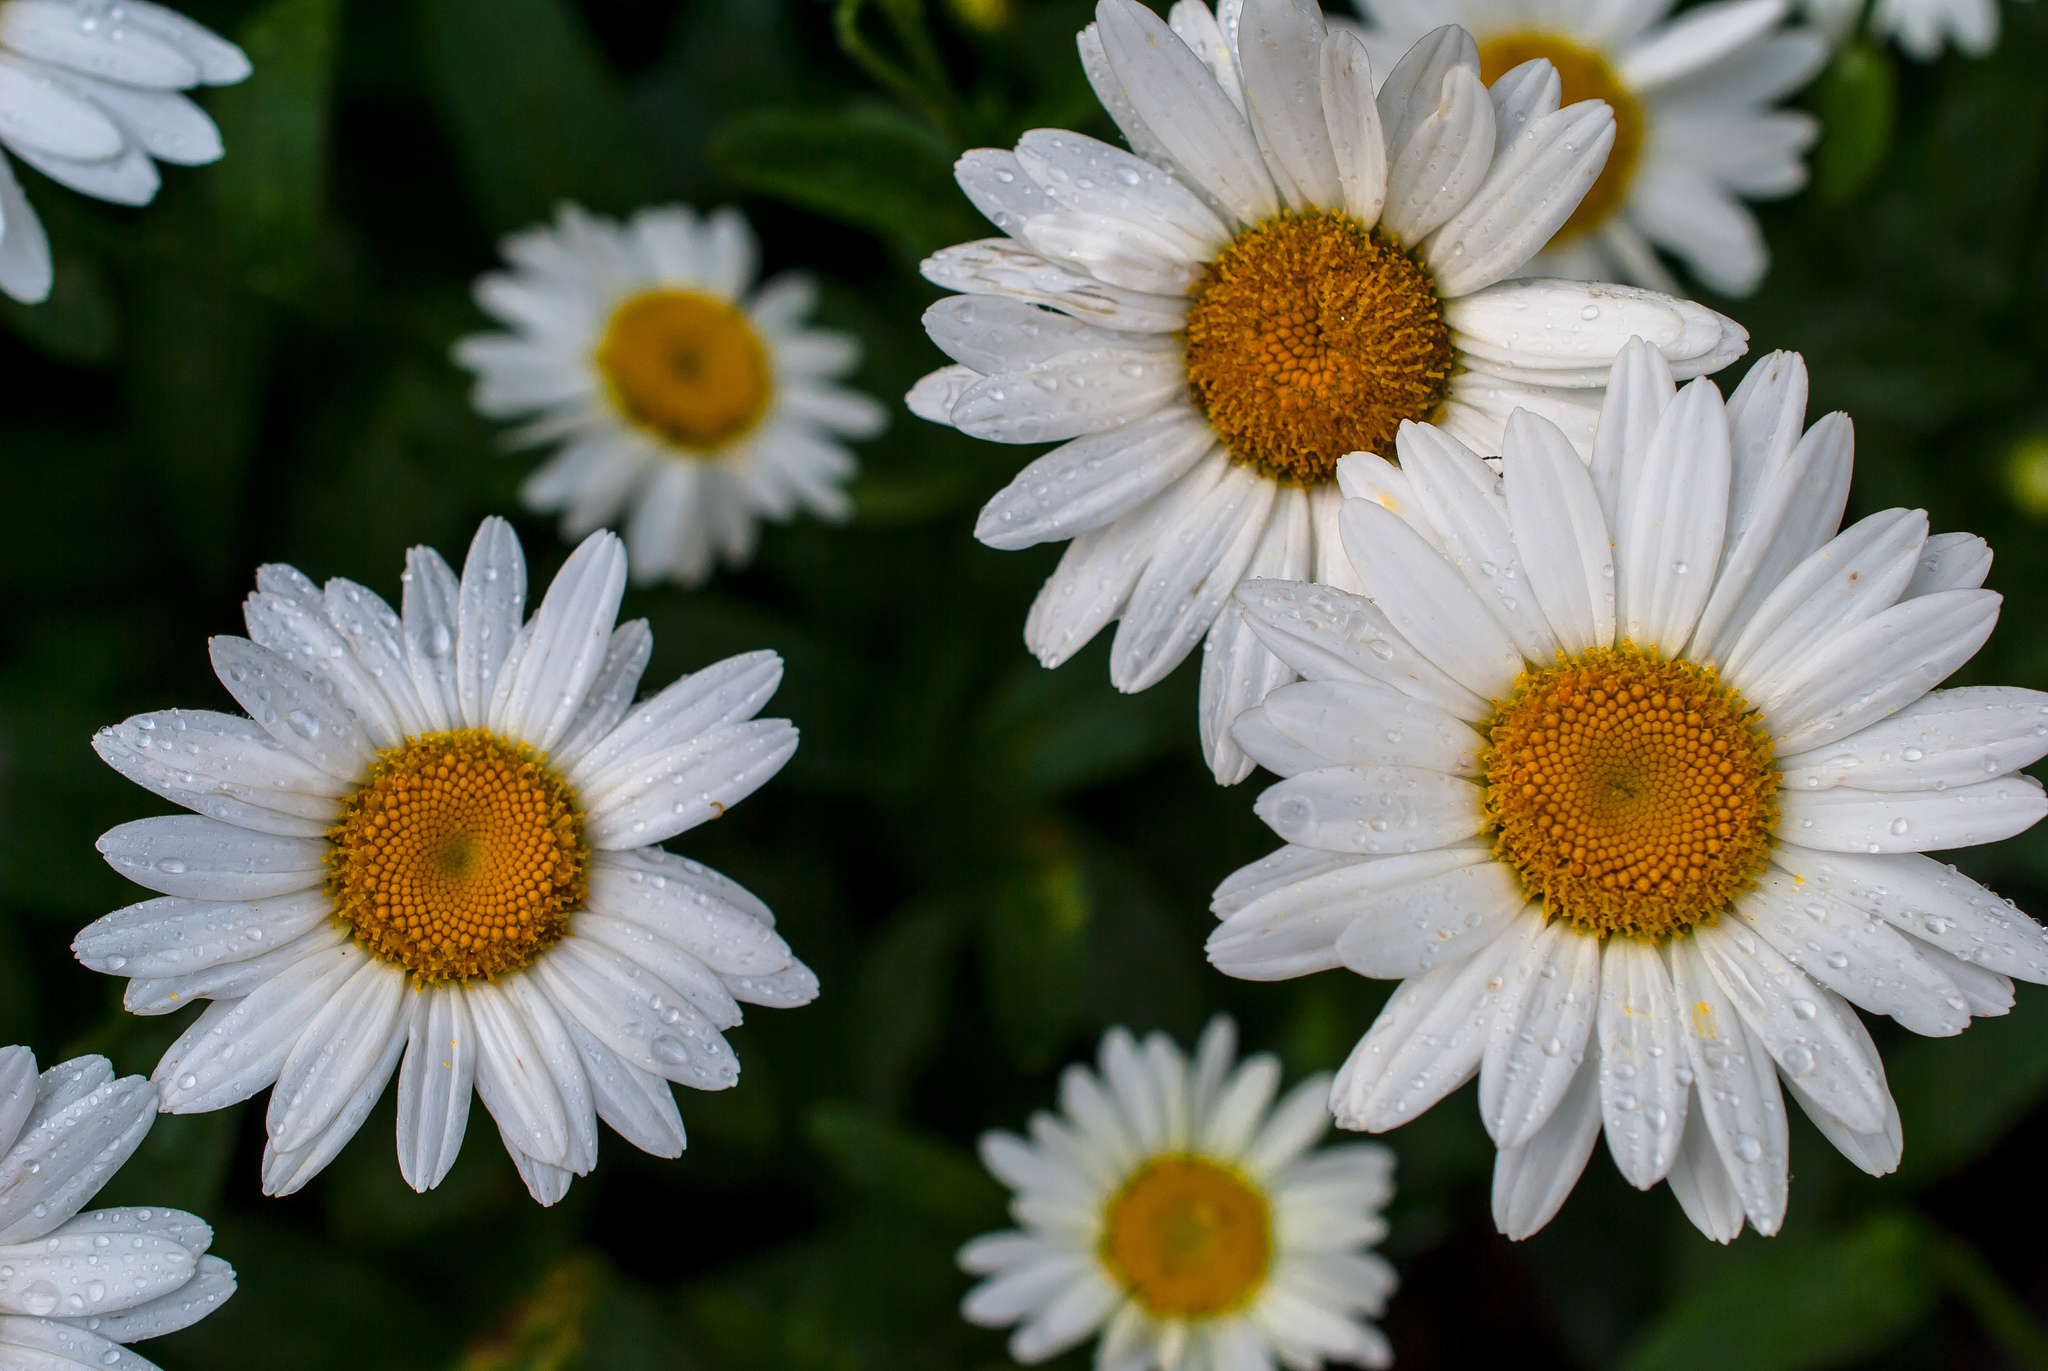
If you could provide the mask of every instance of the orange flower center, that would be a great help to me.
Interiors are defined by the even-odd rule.
[[[1711,920],[1753,879],[1769,852],[1778,779],[1769,741],[1742,700],[1708,668],[1683,661],[1659,661],[1628,646],[1593,651],[1556,668],[1526,670],[1488,728],[1484,802],[1496,833],[1496,851],[1553,919],[1565,919],[1587,934],[1666,938]]]
[[[1133,1174],[1107,1205],[1099,1255],[1119,1281],[1153,1316],[1189,1318],[1219,1315],[1245,1306],[1263,1284],[1272,1259],[1271,1223],[1266,1197],[1238,1171],[1198,1156],[1170,1155],[1155,1158]]]
[[[752,429],[765,412],[771,393],[771,373],[765,348],[743,312],[727,302],[690,290],[654,289],[629,297],[613,311],[595,360],[615,406],[628,421],[689,452],[707,456]]]
[[[1482,78],[1489,86],[1502,75],[1525,62],[1538,58],[1549,59],[1560,76],[1562,105],[1593,99],[1604,100],[1613,110],[1616,136],[1603,170],[1572,215],[1551,239],[1558,245],[1604,224],[1624,203],[1640,159],[1646,130],[1642,105],[1602,55],[1556,35],[1534,32],[1518,32],[1495,37],[1479,44]]]
[[[1329,480],[1340,458],[1354,451],[1390,453],[1401,421],[1428,419],[1442,404],[1452,364],[1451,342],[1431,278],[1419,263],[1385,236],[1339,213],[1284,214],[1246,230],[1215,260],[1192,292],[1186,326],[1186,361],[1193,398],[1233,457],[1279,480],[1308,484]]]
[[[339,919],[365,950],[429,983],[493,978],[524,968],[565,935],[569,915],[582,906],[587,890],[588,854],[573,793],[530,748],[478,728],[424,735],[380,754],[365,785],[344,802],[341,817],[328,833],[332,845],[327,886]]]

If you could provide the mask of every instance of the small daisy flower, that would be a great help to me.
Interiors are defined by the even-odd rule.
[[[1303,675],[1235,724],[1237,738],[1284,780],[1259,798],[1258,813],[1290,845],[1221,885],[1209,958],[1230,975],[1270,981],[1337,967],[1402,982],[1337,1077],[1330,1104],[1342,1126],[1380,1132],[1413,1118],[1477,1074],[1482,1121],[1499,1148],[1492,1199],[1499,1228],[1517,1239],[1545,1225],[1569,1194],[1602,1130],[1620,1172],[1641,1189],[1665,1179],[1696,1226],[1718,1241],[1779,1228],[1788,1194],[1788,1129],[1781,1085],[1847,1158],[1877,1175],[1901,1157],[1900,1118],[1858,1007],[1927,1036],[1950,1035],[2013,1004],[2011,977],[2048,983],[2048,934],[2003,899],[1923,852],[2003,840],[2048,814],[2041,785],[2018,771],[2048,752],[2048,694],[1996,685],[1936,690],[1992,633],[2001,597],[1981,587],[1992,557],[1981,538],[1929,532],[1924,511],[1888,509],[1837,533],[1850,482],[1854,432],[1840,413],[1805,428],[1805,365],[1782,352],[1759,361],[1727,404],[1706,380],[1678,390],[1656,350],[1633,345],[1616,364],[1589,469],[1557,427],[1530,413],[1511,418],[1498,468],[1432,426],[1403,429],[1399,470],[1368,456],[1348,459],[1342,534],[1365,592],[1261,582],[1239,592],[1259,633]]]
[[[472,403],[488,418],[527,420],[512,436],[515,444],[558,448],[522,487],[524,503],[536,511],[561,513],[564,536],[578,539],[621,516],[635,580],[701,583],[719,560],[737,568],[752,559],[761,520],[787,521],[801,510],[830,521],[845,520],[853,508],[842,487],[857,465],[844,440],[870,438],[885,428],[888,414],[873,398],[836,383],[859,365],[859,344],[848,335],[804,327],[818,294],[807,275],[784,273],[754,290],[759,245],[742,214],[726,208],[703,219],[685,205],[643,209],[624,225],[564,204],[552,224],[510,235],[501,246],[512,270],[486,274],[476,283],[476,301],[509,330],[459,340],[454,357],[477,376]]]
[[[0,146],[51,179],[95,198],[123,205],[147,205],[161,185],[156,161],[193,166],[215,161],[224,153],[218,129],[207,114],[180,92],[202,85],[236,84],[247,77],[252,67],[240,48],[172,10],[145,0],[5,0],[0,5]],[[5,158],[0,158],[0,291],[31,305],[47,298],[53,280],[48,238]]]
[[[0,1269],[0,1365],[25,1368],[155,1371],[154,1365],[123,1346],[191,1326],[218,1308],[237,1288],[230,1264],[207,1253],[213,1236],[210,1226],[192,1214],[157,1206],[81,1211],[131,1156],[149,1131],[157,1113],[157,1093],[143,1076],[116,1079],[106,1058],[82,1055],[38,1075],[33,1054],[26,1046],[0,1048]]]
[[[815,997],[818,982],[775,932],[768,908],[731,880],[653,845],[724,813],[780,770],[798,744],[788,721],[754,719],[781,681],[781,659],[765,650],[715,663],[634,705],[653,642],[645,620],[613,627],[626,578],[625,551],[612,534],[592,534],[567,561],[532,618],[525,617],[526,564],[511,526],[493,518],[480,527],[460,580],[431,548],[409,553],[402,614],[362,586],[337,578],[321,588],[289,566],[264,566],[245,610],[251,637],[211,640],[216,674],[251,717],[178,709],[137,716],[96,736],[95,750],[126,777],[197,813],[140,820],[107,832],[98,847],[118,872],[163,895],[107,915],[81,932],[73,949],[88,968],[128,977],[127,1008],[148,1015],[213,1001],[167,1052],[154,1075],[167,1111],[220,1109],[272,1085],[262,1177],[267,1194],[295,1192],[339,1153],[398,1071],[398,1156],[405,1179],[420,1191],[440,1183],[461,1148],[474,1087],[535,1198],[550,1205],[596,1163],[598,1117],[643,1151],[673,1158],[686,1141],[669,1082],[715,1091],[735,1084],[739,1066],[721,1031],[741,1022],[740,1003],[794,1007]]]
[[[1828,42],[1819,32],[1783,28],[1790,0],[1714,0],[1671,18],[1672,0],[1627,8],[1531,7],[1516,0],[1460,0],[1448,6],[1423,0],[1356,0],[1369,25],[1364,38],[1376,62],[1393,57],[1445,18],[1463,25],[1478,42],[1482,75],[1491,83],[1534,58],[1550,62],[1566,102],[1601,99],[1615,112],[1614,145],[1595,182],[1546,247],[1524,270],[1529,275],[1626,280],[1668,291],[1677,288],[1654,250],[1660,248],[1681,258],[1698,278],[1722,294],[1745,295],[1757,289],[1769,262],[1759,226],[1742,201],[1783,198],[1806,184],[1803,155],[1819,134],[1813,115],[1775,106],[1809,82],[1827,60]]]
[[[1016,1192],[1011,1208],[1020,1229],[977,1237],[959,1253],[964,1270],[988,1277],[963,1300],[964,1317],[987,1327],[1017,1326],[1009,1348],[1019,1362],[1041,1362],[1101,1332],[1094,1360],[1099,1371],[1232,1371],[1274,1364],[1311,1371],[1329,1362],[1383,1368],[1393,1360],[1386,1338],[1373,1323],[1397,1283],[1392,1267],[1370,1249],[1386,1235],[1381,1211],[1392,1194],[1393,1155],[1384,1146],[1357,1143],[1310,1151],[1329,1125],[1323,1102],[1328,1076],[1310,1078],[1273,1106],[1281,1074],[1277,1059],[1262,1054],[1235,1065],[1235,1025],[1221,1016],[1207,1026],[1191,1065],[1168,1037],[1154,1032],[1141,1045],[1124,1028],[1111,1029],[1099,1048],[1100,1073],[1070,1065],[1060,1081],[1061,1116],[1036,1113],[1027,1139],[1000,1130],[984,1134],[980,1149],[989,1170]]]
[[[1462,29],[1439,28],[1412,47],[1377,89],[1363,43],[1297,0],[1251,0],[1215,15],[1196,0],[1176,4],[1171,26],[1134,0],[1102,0],[1079,42],[1084,69],[1133,151],[1060,130],[1033,131],[1012,151],[970,151],[955,169],[967,196],[1008,236],[951,247],[924,263],[928,279],[959,294],[926,312],[928,334],[956,363],[923,379],[907,398],[913,412],[987,440],[1020,443],[1072,440],[1030,465],[982,511],[975,535],[1000,550],[1073,540],[1026,621],[1026,644],[1049,667],[1064,661],[1116,619],[1111,681],[1126,692],[1155,685],[1202,642],[1201,739],[1217,780],[1233,784],[1253,765],[1228,734],[1228,721],[1292,675],[1246,628],[1229,595],[1242,578],[1347,579],[1336,539],[1336,461],[1351,451],[1388,452],[1401,422],[1430,418],[1481,447],[1494,447],[1511,410],[1529,407],[1588,442],[1609,362],[1633,333],[1651,338],[1681,375],[1703,375],[1742,355],[1747,334],[1713,311],[1640,289],[1559,281],[1510,282],[1595,183],[1616,132],[1613,111],[1595,100],[1561,108],[1558,75],[1539,59],[1486,87],[1476,46]]]

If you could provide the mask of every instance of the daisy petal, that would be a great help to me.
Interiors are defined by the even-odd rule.
[[[1486,826],[1482,790],[1471,781],[1415,766],[1334,766],[1285,780],[1261,793],[1254,810],[1282,839],[1305,846],[1368,855],[1388,855],[1439,847],[1476,835]]]
[[[1691,1032],[1681,1034],[1696,1084],[1693,1114],[1704,1123],[1750,1222],[1764,1235],[1774,1233],[1782,1222],[1788,1189],[1789,1131],[1772,1059],[1744,1024],[1738,1010],[1714,978],[1695,940],[1680,938],[1667,945],[1679,1002],[1691,1005]]]
[[[1424,542],[1404,520],[1374,503],[1348,500],[1341,516],[1345,548],[1374,602],[1407,641],[1458,684],[1487,700],[1501,695],[1522,669],[1523,658],[1508,635],[1495,621],[1456,570]]]
[[[1614,644],[1616,617],[1615,577],[1608,525],[1588,469],[1560,428],[1525,411],[1517,411],[1510,419],[1502,448],[1505,497],[1513,539],[1527,573],[1529,588],[1562,649],[1571,655]]]
[[[1328,32],[1319,54],[1319,80],[1324,118],[1342,190],[1341,200],[1326,203],[1333,208],[1340,205],[1347,215],[1361,224],[1377,224],[1386,198],[1387,154],[1366,48],[1352,31],[1339,27]]]
[[[1768,32],[1786,14],[1786,0],[1714,0],[1689,10],[1659,30],[1656,36],[1623,54],[1616,72],[1627,89],[1643,93],[1698,71],[1731,54]]]
[[[1480,1074],[1481,1121],[1503,1153],[1530,1144],[1565,1098],[1586,1057],[1598,999],[1586,991],[1600,979],[1601,940],[1583,935],[1565,923],[1552,921],[1512,971],[1507,994],[1496,1011]],[[1593,1108],[1597,1117],[1600,1108],[1596,1092]]]
[[[1452,776],[1476,777],[1484,739],[1467,725],[1429,703],[1406,696],[1378,683],[1319,681],[1284,685],[1265,696],[1264,716],[1281,735],[1324,759],[1322,763],[1354,767],[1381,765],[1422,768]],[[1374,731],[1360,733],[1355,723],[1361,716],[1373,720]]]
[[[1361,902],[1356,917],[1337,939],[1336,949],[1344,964],[1359,975],[1384,979],[1422,975],[1434,966],[1468,959],[1514,923],[1522,911],[1524,897],[1517,879],[1499,862],[1470,865]]]
[[[106,832],[96,846],[111,867],[132,881],[165,894],[204,900],[251,901],[317,887],[325,881],[328,844],[321,840],[261,834],[200,816],[173,816],[132,821]]]
[[[1322,108],[1319,50],[1325,34],[1320,10],[1300,5],[1293,0],[1246,0],[1235,45],[1242,72],[1247,114],[1264,160],[1288,208],[1298,212],[1338,206],[1344,202],[1344,188]]]
[[[1983,686],[1933,691],[1895,714],[1847,738],[1801,754],[1779,758],[1783,789],[1795,795],[1836,785],[1881,792],[1943,790],[2005,775],[2048,755],[2048,694],[2014,687]]]
[[[1982,586],[1992,565],[1992,552],[1987,542],[1978,536],[1966,533],[1946,533],[1931,536],[1927,542],[1921,562],[1902,597],[1907,598],[1954,589],[1974,589]]]
[[[1234,601],[1226,600],[1204,642],[1198,709],[1199,732],[1205,756],[1219,784],[1234,785],[1252,771],[1252,759],[1233,742],[1232,722],[1257,705],[1274,689],[1296,679],[1291,669],[1261,643]],[[1307,578],[1311,553],[1308,498],[1300,489],[1281,488],[1260,543],[1245,574],[1249,577]]]
[[[1278,486],[1247,467],[1232,465],[1149,561],[1132,590],[1112,645],[1111,680],[1121,690],[1134,693],[1162,680],[1206,634],[1253,560],[1278,494]]]
[[[1740,1236],[1745,1219],[1744,1204],[1699,1110],[1687,1116],[1682,1140],[1668,1177],[1671,1190],[1689,1219],[1710,1239],[1725,1244]]]
[[[2048,931],[1997,894],[1946,865],[1920,854],[1879,855],[1822,853],[1783,844],[1773,852],[1773,863],[1808,885],[1821,889],[1858,909],[1880,916],[1919,942],[1933,945],[1980,968],[2036,983],[2048,983]]]
[[[1615,137],[1614,112],[1601,101],[1584,101],[1529,121],[1524,130],[1501,134],[1491,168],[1466,203],[1421,245],[1443,298],[1465,296],[1513,275],[1534,256],[1571,215],[1598,178]]]
[[[974,533],[983,544],[1003,550],[1017,550],[1045,542],[1069,539],[1107,524],[1141,506],[1186,473],[1215,447],[1215,436],[1204,419],[1190,407],[1175,406],[1108,432],[1075,439],[1032,462],[981,510]]]
[[[1676,656],[1689,639],[1712,588],[1712,571],[1719,563],[1725,530],[1730,472],[1728,436],[1720,394],[1710,381],[1701,378],[1681,391],[1660,419],[1643,460],[1623,467],[1615,543],[1618,636],[1645,650],[1659,649],[1665,657]]]
[[[1271,650],[1307,680],[1383,684],[1469,723],[1483,719],[1493,711],[1491,701],[1458,683],[1409,645],[1384,612],[1369,599],[1326,586],[1251,580],[1239,585],[1234,598],[1246,612],[1248,623]]]
[[[1485,848],[1467,846],[1374,859],[1355,860],[1333,869],[1305,873],[1293,882],[1266,891],[1231,914],[1209,936],[1207,951],[1212,965],[1235,978],[1265,981],[1287,979],[1343,965],[1336,941],[1378,896],[1403,892],[1443,874],[1491,861]]]
[[[1564,1204],[1582,1172],[1600,1132],[1602,1115],[1596,1080],[1598,1073],[1598,1045],[1589,1041],[1586,1064],[1577,1068],[1545,1125],[1522,1146],[1501,1149],[1497,1155],[1493,1183],[1493,1212],[1498,1230],[1513,1240],[1523,1239],[1542,1229]]]
[[[1846,787],[1784,792],[1779,799],[1786,832],[1802,845],[1826,851],[1880,853],[1943,850],[1999,841],[2027,829],[2048,814],[2048,798],[2041,783],[2030,776],[2016,775],[1943,790],[1916,790],[1878,793]]]
[[[514,530],[504,519],[488,518],[480,526],[466,560],[457,596],[456,682],[463,723],[469,727],[486,727],[488,706],[496,687],[498,671],[520,630],[524,612],[527,567]]]
[[[204,1112],[244,1100],[272,1083],[310,1021],[370,959],[353,942],[341,942],[321,952],[297,959],[242,999],[216,1001],[165,1054],[154,1075],[168,1113]]]
[[[419,1193],[436,1187],[445,1177],[457,1158],[466,1130],[477,1058],[477,1041],[472,1017],[461,989],[450,986],[424,990],[408,1029],[408,1044],[399,1075],[397,1149],[401,1171],[407,1183]]]
[[[1388,165],[1386,199],[1381,222],[1399,244],[1423,246],[1423,240],[1471,202],[1486,180],[1495,149],[1494,109],[1477,72],[1459,63],[1445,72],[1435,104],[1421,119],[1405,123],[1389,118],[1384,99],[1402,72],[1399,66],[1380,93],[1382,121],[1388,133]]]
[[[1639,1189],[1648,1189],[1666,1176],[1678,1154],[1688,1112],[1691,1082],[1682,1080],[1684,1016],[1662,956],[1653,945],[1627,938],[1611,938],[1602,953],[1600,1003],[1596,1018],[1601,1065],[1599,1073],[1602,1113],[1610,1154],[1622,1176]]]

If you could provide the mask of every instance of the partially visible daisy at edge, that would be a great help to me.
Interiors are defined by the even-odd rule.
[[[1476,1075],[1481,1119],[1498,1148],[1492,1202],[1499,1229],[1519,1239],[1547,1224],[1570,1193],[1603,1129],[1617,1169],[1640,1189],[1666,1179],[1689,1218],[1716,1241],[1780,1227],[1788,1191],[1787,1091],[1842,1154],[1873,1175],[1893,1171],[1903,1151],[1900,1117],[1858,1008],[1935,1037],[2013,1005],[2012,977],[2048,983],[2048,934],[2004,899],[1923,852],[2002,840],[2048,814],[2041,785],[2018,770],[2048,753],[2048,693],[1995,685],[1933,689],[1984,645],[2001,601],[1982,587],[1992,552],[1972,534],[1930,534],[1923,510],[1886,509],[1837,533],[1850,484],[1854,430],[1841,413],[1804,428],[1807,372],[1792,353],[1762,358],[1728,401],[1705,379],[1679,390],[1655,350],[1633,344],[1617,362],[1589,469],[1557,427],[1527,412],[1511,418],[1498,468],[1435,427],[1411,424],[1400,436],[1401,467],[1351,457],[1340,524],[1364,591],[1258,581],[1238,592],[1259,633],[1304,676],[1236,721],[1237,738],[1283,780],[1260,796],[1256,811],[1289,845],[1220,885],[1209,959],[1235,977],[1274,981],[1336,968],[1402,982],[1338,1075],[1329,1102],[1341,1126],[1379,1132],[1411,1120]]]
[[[1100,1333],[1093,1363],[1101,1371],[1243,1371],[1274,1365],[1312,1371],[1328,1362],[1382,1368],[1393,1361],[1388,1341],[1373,1323],[1398,1283],[1390,1264],[1370,1250],[1387,1232],[1381,1212],[1393,1193],[1393,1153],[1378,1144],[1354,1143],[1312,1150],[1327,1128],[1326,1074],[1303,1081],[1275,1106],[1280,1063],[1264,1053],[1235,1064],[1236,1027],[1221,1015],[1207,1025],[1191,1063],[1164,1033],[1138,1041],[1122,1028],[1111,1029],[1099,1045],[1099,1071],[1070,1065],[1060,1081],[1061,1114],[1035,1113],[1028,1139],[1000,1130],[983,1134],[980,1151],[989,1170],[1016,1192],[1010,1207],[1020,1229],[981,1236],[961,1249],[961,1267],[985,1278],[962,1302],[966,1318],[989,1327],[1017,1326],[1009,1350],[1020,1363],[1042,1362]]]
[[[481,1097],[532,1195],[551,1205],[596,1164],[599,1117],[642,1151],[674,1158],[686,1144],[670,1082],[712,1091],[735,1085],[740,1066],[721,1032],[741,1022],[741,1004],[792,1007],[814,999],[818,982],[775,931],[768,907],[728,878],[654,845],[723,814],[782,769],[798,744],[789,722],[754,718],[781,682],[781,659],[764,650],[713,663],[635,705],[653,639],[644,619],[613,627],[626,579],[626,553],[615,535],[594,533],[568,559],[529,619],[524,555],[508,523],[484,520],[460,577],[429,547],[408,554],[401,614],[365,587],[337,578],[322,588],[289,566],[265,565],[244,608],[251,638],[215,637],[208,646],[220,682],[253,717],[184,709],[139,715],[94,737],[95,750],[123,775],[196,814],[135,820],[105,833],[98,848],[117,872],[163,895],[109,914],[80,932],[73,949],[88,968],[129,978],[123,1003],[141,1015],[212,1001],[166,1052],[153,1076],[167,1112],[217,1110],[271,1087],[261,1179],[266,1194],[291,1194],[320,1172],[356,1132],[398,1072],[397,1153],[406,1182],[423,1191],[443,1180],[463,1143],[473,1092]]]
[[[218,160],[225,150],[217,127],[205,112],[182,93],[197,86],[234,84],[248,77],[252,66],[239,47],[173,10],[144,0],[8,0],[0,5],[0,142],[10,154],[63,185],[106,202],[139,206],[151,202],[162,183],[156,161],[193,166]],[[29,305],[46,299],[54,282],[48,237],[5,157],[0,157],[0,291]]]
[[[1971,58],[1986,58],[1997,46],[2001,31],[2001,18],[1997,0],[1872,0],[1867,22],[1873,34],[1894,39],[1906,54],[1922,63],[1938,60],[1947,46]],[[1851,20],[1861,7],[1848,6]]]
[[[37,1074],[35,1056],[26,1046],[0,1048],[0,1267],[0,1364],[11,1368],[155,1371],[155,1365],[125,1346],[187,1328],[217,1310],[236,1290],[236,1275],[228,1262],[207,1253],[214,1237],[210,1225],[188,1212],[156,1206],[83,1210],[141,1145],[157,1115],[156,1091],[141,1075],[117,1079],[104,1056],[80,1056]]]
[[[873,437],[887,426],[888,413],[874,398],[837,383],[860,363],[860,347],[852,336],[805,326],[819,293],[812,277],[790,271],[755,288],[759,244],[742,214],[727,207],[702,218],[686,205],[642,209],[623,224],[564,203],[552,223],[509,235],[500,247],[511,268],[479,277],[475,299],[507,332],[469,335],[456,343],[455,359],[477,376],[472,403],[485,417],[524,421],[509,435],[512,446],[556,449],[521,487],[528,508],[561,514],[564,536],[577,539],[621,517],[635,581],[703,582],[717,563],[741,567],[753,558],[762,520],[783,522],[802,512],[837,523],[853,511],[843,486],[858,466],[845,442]]]
[[[1820,31],[1784,27],[1791,0],[1713,0],[1670,17],[1675,0],[1626,7],[1579,5],[1531,6],[1515,0],[1355,0],[1367,22],[1363,39],[1381,69],[1430,29],[1446,21],[1463,25],[1478,42],[1482,74],[1489,82],[1531,58],[1547,58],[1561,77],[1564,100],[1600,99],[1615,112],[1615,143],[1597,180],[1544,250],[1522,269],[1527,275],[1625,280],[1667,291],[1678,288],[1656,250],[1678,256],[1700,280],[1723,295],[1750,295],[1769,269],[1768,249],[1746,201],[1785,198],[1803,188],[1808,177],[1802,158],[1820,133],[1817,119],[1807,111],[1775,107],[1810,82],[1829,58],[1829,41]]]
[[[1335,534],[1337,460],[1352,451],[1390,451],[1400,422],[1427,418],[1490,450],[1514,408],[1532,408],[1588,444],[1610,362],[1632,334],[1652,339],[1680,375],[1708,374],[1742,354],[1748,335],[1713,310],[1628,286],[1510,280],[1562,224],[1597,178],[1614,136],[1614,113],[1598,101],[1562,106],[1557,71],[1534,59],[1486,87],[1473,39],[1454,26],[1427,34],[1377,87],[1362,41],[1296,0],[1251,0],[1224,25],[1197,0],[1176,4],[1171,26],[1134,0],[1102,0],[1078,47],[1093,89],[1132,145],[1130,152],[1064,130],[1031,131],[1013,151],[974,150],[955,167],[960,187],[1006,236],[946,248],[923,265],[931,282],[962,293],[926,311],[928,334],[956,362],[924,378],[906,399],[913,412],[980,438],[1017,444],[1073,440],[1030,464],[982,510],[975,536],[999,550],[1072,540],[1026,620],[1026,644],[1047,667],[1064,662],[1116,619],[1109,671],[1121,691],[1153,686],[1202,643],[1200,729],[1207,760],[1220,783],[1240,781],[1253,765],[1228,734],[1228,721],[1292,675],[1249,631],[1229,595],[1244,577],[1349,579]]]

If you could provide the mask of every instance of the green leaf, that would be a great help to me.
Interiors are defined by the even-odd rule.
[[[945,1230],[965,1232],[1001,1222],[1002,1190],[975,1161],[947,1141],[901,1126],[871,1112],[838,1105],[820,1105],[807,1119],[807,1137],[850,1188],[888,1208],[917,1216]]]
[[[1877,1215],[1843,1236],[1805,1244],[1782,1238],[1766,1255],[1715,1283],[1688,1292],[1621,1359],[1622,1371],[1799,1371],[1836,1364],[1883,1346],[1931,1312],[1943,1274],[1928,1252],[1935,1237],[1916,1220],[1898,1215]]]
[[[2021,984],[2014,1011],[2006,1016],[1974,1020],[1967,1031],[1953,1039],[1907,1038],[1887,1060],[1887,1077],[1901,1115],[1907,1141],[1896,1182],[1917,1187],[1940,1180],[1984,1154],[2048,1092],[2048,1034],[2041,1033],[2038,1017],[2044,1010],[2042,991]]]
[[[903,114],[882,106],[860,105],[845,111],[762,110],[740,115],[726,123],[714,137],[710,150],[714,167],[735,182],[845,224],[875,232],[913,261],[949,244],[984,236],[987,228],[954,185],[952,167],[958,151],[943,136]]]
[[[1065,830],[1048,822],[1029,838],[1035,859],[1008,872],[995,887],[984,938],[983,957],[987,1005],[998,1039],[1018,1068],[1032,1072],[1046,1067],[1080,1023],[1089,969],[1089,944],[1095,906],[1086,871]]]
[[[1859,41],[1844,48],[1816,84],[1812,98],[1824,125],[1824,138],[1815,155],[1815,184],[1821,199],[1834,205],[1850,201],[1870,184],[1891,150],[1895,120],[1896,82],[1894,60],[1888,49]]]
[[[426,0],[426,60],[442,116],[484,223],[493,230],[506,230],[545,216],[559,200],[574,199],[614,213],[631,209],[640,200],[637,158],[621,92],[583,23],[563,0]]]
[[[877,1108],[895,1109],[908,1094],[914,1076],[942,1048],[952,1004],[952,966],[960,941],[952,910],[941,902],[907,909],[879,933],[865,957],[855,993],[860,1001],[861,1040],[858,1052],[861,1097]]]
[[[250,270],[252,281],[261,289],[291,292],[310,276],[322,218],[326,174],[333,60],[339,19],[339,0],[274,0],[256,13],[236,36],[253,63],[253,75],[241,84],[222,89],[212,101],[227,153],[211,176],[223,243],[228,254]]]

